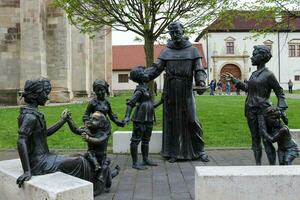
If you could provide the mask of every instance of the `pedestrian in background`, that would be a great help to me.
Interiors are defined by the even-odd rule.
[[[220,79],[217,84],[218,94],[221,95],[222,95],[222,83]]]
[[[210,87],[210,95],[214,95],[214,94],[216,87],[216,81],[214,80],[212,80],[209,85]]]
[[[288,84],[289,93],[293,94],[291,93],[293,93],[292,89],[293,87],[293,83],[290,78]]]
[[[226,95],[230,95],[231,91],[231,86],[229,81],[227,81],[226,84]]]

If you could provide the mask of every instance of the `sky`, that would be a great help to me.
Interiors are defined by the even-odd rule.
[[[132,32],[128,31],[129,32],[113,31],[112,34],[112,45],[122,45],[139,44],[143,44],[143,42],[138,42],[134,41],[134,39],[136,36],[136,34]],[[190,41],[193,42],[196,38],[198,36],[197,34],[195,35],[190,36]]]
[[[125,32],[117,31],[113,31],[112,34],[112,45],[121,45],[138,44],[143,44],[143,42],[140,42],[134,41],[134,39],[137,35],[134,33],[129,31]],[[193,42],[196,38],[199,35],[197,34],[189,36],[190,41]],[[255,0],[240,0],[240,2],[250,2]]]
[[[112,34],[112,44],[115,45],[120,45],[137,44],[143,44],[143,42],[138,42],[134,41],[134,39],[136,36],[136,34],[132,32],[129,31],[127,32],[113,31]],[[252,3],[256,1],[254,0],[240,0],[239,2],[240,4],[247,3]],[[196,38],[198,35],[199,34],[195,34],[190,36],[190,41],[193,42]]]
[[[113,31],[112,34],[112,45],[119,45],[136,44],[140,44],[142,43],[134,42],[135,34],[131,32],[127,31],[129,32]]]

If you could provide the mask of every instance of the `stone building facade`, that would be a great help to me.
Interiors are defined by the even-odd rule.
[[[87,35],[82,34],[74,27],[69,24],[66,15],[63,10],[53,7],[52,0],[0,0],[0,104],[19,104],[19,95],[22,90],[26,80],[35,78],[46,77],[51,80],[52,88],[52,93],[49,99],[53,102],[67,102],[76,97],[90,96],[92,89],[92,84],[95,79],[105,79],[111,86],[112,80],[112,54],[111,35],[110,31],[102,30],[92,39]]]

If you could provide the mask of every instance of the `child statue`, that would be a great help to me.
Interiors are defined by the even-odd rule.
[[[281,109],[277,107],[274,107],[270,106],[265,110],[264,115],[259,115],[259,128],[263,138],[272,143],[277,142],[278,146],[278,154],[279,164],[282,165],[291,165],[293,161],[296,157],[299,157],[298,151],[298,147],[294,140],[293,140],[288,127],[284,124],[281,120],[285,118],[285,115],[283,115]]]
[[[109,86],[107,82],[103,80],[95,80],[93,84],[93,90],[96,94],[96,98],[94,98],[89,102],[83,117],[83,122],[85,123],[90,119],[90,115],[95,112],[98,111],[109,117],[117,126],[124,127],[124,123],[122,121],[118,120],[117,116],[114,114],[111,108],[110,104],[105,97],[107,96],[105,95],[109,95]],[[108,119],[109,126],[110,128],[110,124]]]
[[[105,115],[98,111],[97,111],[92,114],[91,119],[87,121],[84,128],[78,128],[70,116],[67,121],[70,128],[72,132],[82,136],[83,140],[87,142],[88,146],[88,150],[84,156],[91,164],[98,175],[97,177],[100,182],[104,183],[104,190],[108,192],[111,186],[111,182],[112,178],[113,178],[119,174],[120,167],[116,166],[112,172],[109,167],[111,161],[107,157],[107,147],[108,141],[110,134],[110,127],[109,122],[106,118]]]
[[[130,150],[132,159],[132,168],[139,170],[143,170],[146,169],[145,165],[150,166],[157,166],[157,164],[152,161],[148,158],[149,148],[149,143],[151,136],[153,127],[154,115],[154,108],[160,105],[163,102],[158,102],[155,106],[151,98],[149,90],[145,76],[145,70],[143,66],[139,66],[132,69],[130,73],[130,79],[138,84],[136,88],[132,97],[127,100],[127,108],[124,120],[125,123],[129,123],[132,110],[136,105],[136,108],[132,118],[133,124],[133,129],[130,146]],[[138,163],[138,146],[141,140],[142,141],[141,150],[143,158],[143,164]]]

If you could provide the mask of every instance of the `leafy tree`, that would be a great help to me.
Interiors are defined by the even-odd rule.
[[[180,20],[187,27],[186,32],[194,33],[200,26],[204,26],[216,17],[223,10],[235,4],[233,0],[54,0],[56,6],[63,8],[66,12],[71,23],[79,28],[83,33],[92,33],[99,30],[104,27],[110,27],[115,30],[124,31],[132,31],[141,37],[144,41],[144,47],[147,66],[153,63],[153,44],[165,33],[170,22]]]
[[[264,22],[263,27],[261,25],[258,20],[258,26],[260,26],[260,29],[255,31],[259,33],[258,34],[271,32],[281,30],[288,30],[293,31],[297,26],[295,25],[300,23],[300,0],[256,0],[251,3],[245,3],[242,5],[242,9],[253,11],[250,17],[258,19],[262,22]],[[269,20],[269,23],[265,24],[265,20]]]

